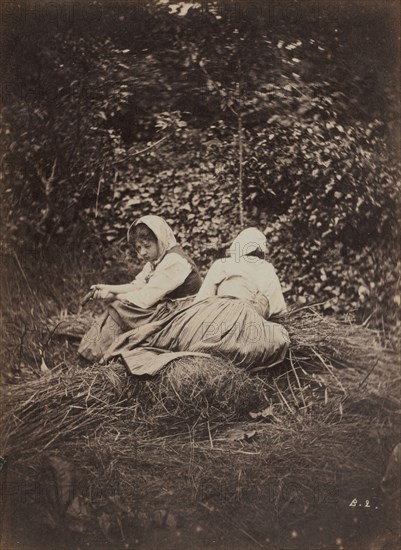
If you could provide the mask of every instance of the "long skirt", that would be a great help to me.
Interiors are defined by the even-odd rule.
[[[78,353],[88,360],[97,361],[102,360],[108,349],[115,343],[119,336],[131,330],[149,323],[166,318],[173,312],[182,308],[192,302],[194,296],[186,298],[173,300],[167,299],[162,301],[150,308],[144,309],[129,303],[118,300],[113,301],[99,318],[95,320],[91,327],[83,337],[79,346]]]
[[[105,354],[106,361],[119,356],[132,374],[154,374],[169,362],[183,355],[215,355],[228,359],[238,366],[247,369],[262,366],[271,366],[282,361],[290,344],[288,333],[282,325],[264,319],[249,302],[231,297],[212,297],[186,307],[162,319],[139,326],[118,338]]]

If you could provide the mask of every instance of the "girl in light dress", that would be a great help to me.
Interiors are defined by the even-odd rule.
[[[178,244],[171,229],[162,217],[149,215],[137,220],[128,230],[128,238],[132,237],[133,244],[139,257],[146,262],[143,269],[132,282],[121,285],[95,284],[92,288],[94,292],[93,299],[105,300],[108,304],[105,312],[101,318],[95,321],[80,343],[78,353],[89,360],[102,360],[108,349],[120,335],[155,320],[164,318],[174,311],[184,306],[189,296],[195,296],[201,285],[201,278],[193,261]]]

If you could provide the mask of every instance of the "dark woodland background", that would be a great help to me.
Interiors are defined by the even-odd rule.
[[[399,168],[399,11],[398,2],[327,2],[241,3],[228,1],[193,4],[149,1],[3,5],[2,189],[2,234],[3,274],[7,262],[29,279],[43,274],[51,263],[68,262],[68,257],[93,266],[119,266],[127,262],[126,228],[135,218],[148,213],[163,215],[205,271],[240,227],[239,179],[242,174],[245,222],[260,227],[269,236],[270,256],[281,277],[288,302],[326,302],[321,306],[326,313],[346,314],[373,327],[396,328],[399,305]]]

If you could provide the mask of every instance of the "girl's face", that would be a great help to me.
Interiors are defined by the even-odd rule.
[[[139,257],[144,260],[152,262],[157,260],[159,255],[158,250],[158,246],[157,241],[153,240],[138,240],[135,245],[136,251]]]

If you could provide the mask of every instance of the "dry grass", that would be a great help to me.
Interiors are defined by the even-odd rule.
[[[127,538],[133,526],[154,529],[154,517],[162,510],[169,510],[176,518],[185,517],[187,522],[206,513],[205,521],[216,521],[226,530],[232,521],[232,529],[247,532],[251,538],[266,522],[267,514],[271,525],[285,521],[296,509],[298,518],[306,519],[315,509],[329,498],[341,498],[337,506],[346,506],[345,501],[356,487],[360,491],[379,484],[382,471],[383,440],[386,428],[384,419],[378,417],[374,422],[365,415],[363,410],[345,414],[341,420],[330,415],[330,403],[328,410],[312,417],[291,417],[279,407],[272,422],[237,422],[214,424],[206,437],[200,424],[189,426],[179,433],[159,436],[141,433],[128,418],[106,419],[96,428],[56,446],[53,450],[75,465],[80,493],[87,496],[97,517],[106,513],[119,539],[119,525]],[[45,450],[29,461],[29,467],[40,474],[42,459],[48,455]],[[249,434],[248,438],[242,438],[241,434]]]
[[[120,363],[82,368],[64,359],[46,374],[40,374],[39,365],[31,369],[31,377],[3,387],[4,424],[7,429],[2,450],[9,453],[21,477],[32,479],[41,475],[43,458],[54,455],[61,456],[74,464],[80,491],[87,496],[96,517],[107,515],[114,526],[117,539],[128,535],[129,526],[147,526],[158,509],[172,509],[176,515],[210,514],[212,508],[226,528],[230,522],[252,542],[255,535],[248,532],[251,524],[254,534],[266,519],[260,515],[269,513],[278,522],[287,520],[294,505],[305,518],[317,493],[349,488],[378,485],[388,454],[399,433],[400,381],[396,355],[380,345],[383,340],[381,333],[324,317],[309,307],[290,313],[284,323],[290,334],[292,343],[290,352],[283,365],[251,375],[220,359],[192,358],[180,359],[152,380],[130,378]],[[19,361],[28,362],[37,344],[26,339],[21,353],[16,342],[12,352]],[[62,314],[59,319],[65,324],[75,319]],[[248,514],[247,529],[241,522],[241,514]],[[54,345],[60,347],[60,341],[54,338]]]
[[[145,381],[128,376],[123,366],[117,362],[107,366],[94,365],[87,368],[73,367],[65,370],[59,369],[30,382],[9,386],[4,393],[4,401],[9,440],[14,454],[29,454],[33,449],[42,450],[49,449],[63,441],[84,435],[107,422],[128,421],[132,423],[133,431],[179,430],[188,425],[206,421],[225,422],[243,417],[258,402],[260,385],[246,373],[221,360],[213,358],[191,358],[177,361],[157,379]]]
[[[156,433],[184,431],[195,425],[207,427],[247,418],[248,413],[260,411],[270,405],[270,420],[282,412],[299,420],[319,414],[322,408],[336,420],[361,402],[385,401],[389,407],[400,406],[399,397],[394,389],[394,374],[397,367],[394,354],[380,347],[378,334],[365,328],[343,324],[333,319],[327,319],[312,310],[302,310],[289,315],[285,323],[291,335],[292,344],[289,355],[284,364],[257,376],[252,376],[219,358],[187,358],[176,361],[155,379],[146,380],[129,377],[121,364],[116,363],[106,366],[93,365],[86,368],[74,367],[55,369],[35,380],[7,386],[4,396],[9,440],[15,452],[40,448],[49,449],[56,444],[95,429],[106,421],[131,421],[136,432]]]
[[[244,417],[261,399],[261,386],[244,371],[237,368],[229,362],[218,358],[187,357],[189,358],[177,360],[164,370],[156,381],[147,385],[149,398],[142,393],[140,399],[145,402],[144,412],[151,426],[153,419],[162,420],[166,429],[173,425],[186,426],[205,422],[224,423]]]
[[[105,419],[111,420],[123,413],[127,414],[125,390],[127,377],[123,368],[114,366],[100,368],[96,365],[89,369],[83,369],[76,367],[65,369],[56,369],[37,379],[7,386],[3,393],[3,403],[8,440],[15,455],[29,453],[29,449],[48,449],[73,435],[79,436],[101,424]]]
[[[283,323],[290,334],[292,352],[300,359],[304,354],[312,365],[321,362],[327,362],[333,366],[342,367],[346,366],[366,371],[380,359],[388,361],[394,360],[395,356],[390,349],[383,346],[384,335],[378,331],[348,322],[339,320],[334,317],[324,316],[311,306],[291,310]]]

